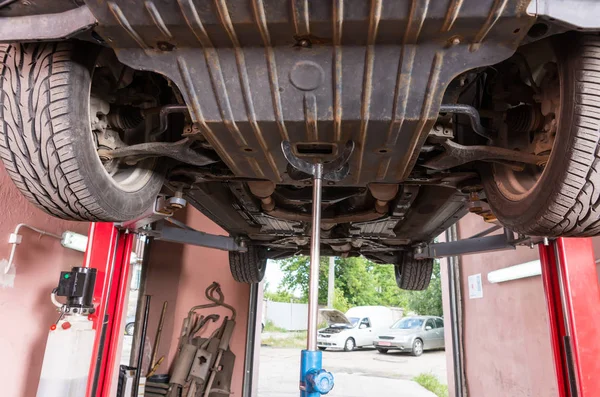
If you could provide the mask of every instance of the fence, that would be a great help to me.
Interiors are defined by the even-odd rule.
[[[302,331],[307,330],[308,304],[302,303],[290,303],[274,302],[266,300],[263,303],[263,322],[270,321],[276,326],[289,331]],[[323,320],[320,316],[319,323],[323,322]]]

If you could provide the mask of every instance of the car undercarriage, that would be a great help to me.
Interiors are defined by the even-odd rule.
[[[392,263],[401,268],[420,244],[429,242],[469,211],[520,233],[534,235],[588,235],[600,230],[594,200],[570,198],[566,186],[577,185],[572,193],[582,195],[589,177],[561,175],[556,142],[583,150],[586,144],[576,141],[585,130],[561,133],[561,117],[588,117],[568,109],[574,105],[596,107],[591,94],[598,84],[585,65],[570,65],[567,60],[594,58],[598,38],[572,32],[583,22],[571,15],[547,14],[534,2],[501,0],[398,1],[212,1],[135,2],[90,0],[79,6],[67,1],[39,2],[33,12],[18,2],[0,9],[0,13],[14,28],[3,37],[4,118],[13,127],[0,135],[0,152],[13,179],[30,200],[49,213],[68,219],[121,221],[143,212],[157,193],[181,196],[232,235],[255,247],[260,260],[309,253],[312,193],[311,176],[289,165],[281,146],[287,141],[290,153],[306,161],[328,163],[340,156],[350,142],[354,147],[344,179],[326,181],[322,190],[321,251],[326,255],[366,257],[377,263]],[[83,181],[92,173],[111,181],[84,182],[87,191],[72,189],[73,200],[59,193],[51,177],[41,190],[20,175],[27,166],[18,159],[19,138],[14,131],[26,129],[14,112],[33,91],[46,87],[30,78],[46,64],[58,68],[66,58],[88,72],[76,89],[85,93],[78,102],[89,111],[89,137],[75,139],[72,144],[77,156],[97,157],[96,164],[72,165],[90,172],[77,178]],[[27,24],[55,22],[77,15],[70,24],[47,28],[42,39],[21,28]],[[588,86],[572,88],[566,77],[576,71]],[[596,117],[575,123],[596,131]],[[48,107],[60,96],[50,81]],[[529,220],[522,217],[523,208],[540,207]],[[28,174],[42,173],[44,160]],[[65,162],[57,146],[57,163]],[[70,154],[68,162],[81,162]],[[564,190],[550,191],[550,184]]]

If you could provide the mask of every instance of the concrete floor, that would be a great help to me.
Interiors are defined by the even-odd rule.
[[[390,397],[435,397],[433,393],[426,390],[411,379],[422,373],[433,373],[441,382],[447,384],[445,351],[426,352],[420,357],[414,357],[406,354],[396,353],[381,354],[371,349],[363,349],[352,352],[325,351],[323,355],[323,362],[326,369],[334,373],[336,386],[327,396],[332,397],[362,397],[367,396]],[[282,397],[298,395],[298,381],[300,349],[261,347],[260,358],[258,396],[263,397]]]

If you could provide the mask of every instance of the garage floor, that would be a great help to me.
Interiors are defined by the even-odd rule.
[[[433,373],[441,382],[446,384],[446,359],[444,351],[425,352],[421,357],[414,357],[406,354],[396,353],[381,354],[371,349],[362,349],[350,353],[334,351],[325,351],[323,355],[323,367],[335,375],[336,387],[326,396],[331,397],[363,397],[367,396],[390,397],[434,397],[436,396],[411,380],[416,376],[423,373]],[[259,389],[258,396],[263,397],[275,397],[298,396],[299,363],[300,349],[261,347],[260,356],[259,383]]]

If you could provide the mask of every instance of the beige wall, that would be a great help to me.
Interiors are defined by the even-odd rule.
[[[205,290],[214,280],[219,283],[225,296],[225,302],[235,307],[237,311],[236,325],[231,342],[231,349],[236,356],[232,389],[234,395],[242,396],[243,367],[246,341],[247,318],[249,299],[249,285],[235,282],[230,274],[227,253],[219,250],[161,242],[156,242],[151,246],[146,288],[146,293],[152,295],[152,304],[146,346],[147,353],[153,341],[163,302],[168,301],[168,311],[163,331],[158,357],[164,355],[166,359],[158,373],[165,373],[172,363],[175,354],[182,321],[192,306],[209,303],[204,296]],[[199,212],[190,207],[184,219],[189,226],[208,233],[227,235],[224,231]],[[223,317],[230,314],[226,309],[210,309],[199,313],[208,314],[215,312]],[[216,327],[210,325],[200,336],[209,336]]]
[[[22,229],[23,242],[17,249],[15,258],[16,270],[13,286],[0,286],[0,323],[2,327],[0,334],[0,391],[2,396],[31,397],[36,395],[47,336],[50,326],[58,319],[58,314],[50,301],[50,293],[57,284],[60,272],[82,264],[83,254],[63,248],[58,240],[48,237],[41,237],[33,231]],[[0,162],[0,261],[9,257],[10,247],[7,240],[17,224],[25,223],[59,235],[66,230],[87,234],[88,223],[75,223],[62,221],[47,215],[28,203],[20,194],[8,176]]]
[[[537,259],[539,250],[519,247],[516,251],[504,251],[473,255],[461,256],[460,261],[463,293],[465,366],[469,396],[502,397],[506,396],[517,397],[535,396],[546,397],[556,396],[557,391],[549,334],[547,312],[542,280],[539,276],[496,284],[487,283],[487,272]],[[466,238],[490,226],[474,215],[469,215],[459,222],[459,238]],[[468,299],[468,275],[482,274],[483,299]]]

